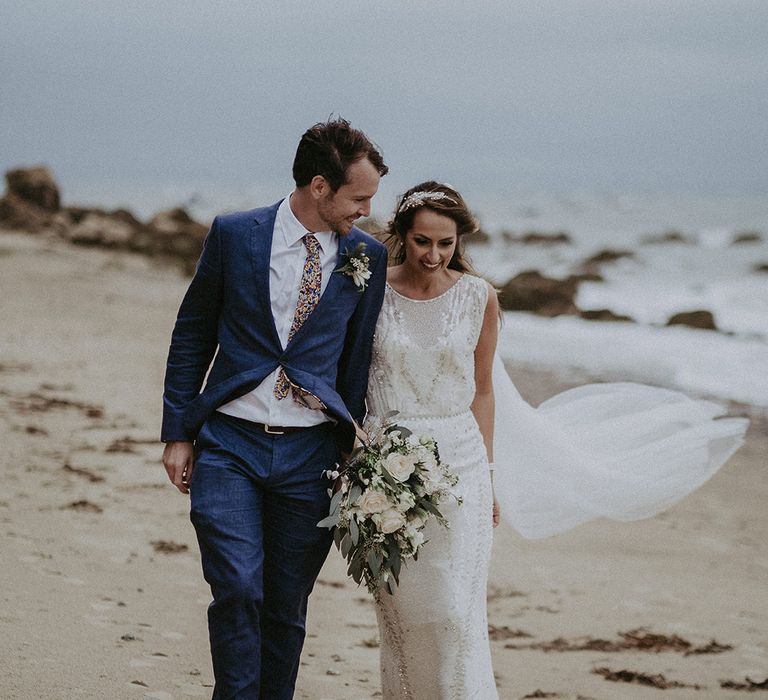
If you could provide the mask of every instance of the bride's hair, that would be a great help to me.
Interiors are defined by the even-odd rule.
[[[406,235],[412,228],[415,216],[419,210],[426,208],[451,219],[457,224],[457,245],[448,267],[452,269],[471,274],[476,274],[464,253],[463,236],[478,231],[478,224],[460,194],[451,186],[433,181],[426,181],[407,190],[400,198],[393,217],[388,224],[385,240],[389,253],[390,264],[402,264],[405,259],[405,248],[403,244]]]

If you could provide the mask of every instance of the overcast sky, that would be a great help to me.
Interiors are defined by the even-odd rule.
[[[759,195],[768,193],[768,3],[764,0],[627,0],[442,2],[404,0],[311,2],[156,0],[151,2],[116,0],[0,0],[0,168],[45,161],[65,188],[106,190],[140,183],[152,185],[213,183],[219,187],[256,183],[266,192],[284,193],[290,185],[290,166],[298,137],[308,126],[332,113],[344,115],[379,144],[391,169],[387,188],[395,192],[429,176],[445,180],[470,192],[595,190]]]

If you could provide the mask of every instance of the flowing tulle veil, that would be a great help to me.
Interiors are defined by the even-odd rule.
[[[647,518],[664,510],[707,481],[743,443],[748,421],[741,418],[723,418],[725,408],[712,402],[693,399],[675,391],[633,383],[590,384],[563,392],[533,408],[520,396],[497,353],[494,359],[493,380],[496,404],[494,438],[494,489],[502,510],[502,517],[525,538],[540,538],[563,532],[587,521],[601,517],[627,521]]]

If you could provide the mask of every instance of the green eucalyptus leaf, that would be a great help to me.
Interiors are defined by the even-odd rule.
[[[389,485],[396,489],[399,488],[399,484],[386,469],[386,468],[382,467],[381,472],[384,479]]]
[[[383,561],[383,557],[380,551],[374,549],[369,552],[367,558],[367,562],[374,576],[374,577],[378,576]]]
[[[347,558],[351,549],[352,545],[352,541],[350,536],[348,532],[343,535],[340,545],[340,551],[343,557]]]
[[[330,503],[329,510],[332,515],[340,506],[340,504],[343,494],[342,489],[339,489],[333,496]]]
[[[363,563],[362,559],[357,558],[353,558],[349,565],[348,569],[348,573],[353,579],[356,583],[360,584],[362,576],[363,568]]]
[[[356,521],[354,517],[351,517],[349,521],[349,529],[352,542],[354,546],[358,546],[360,532]]]
[[[348,504],[353,505],[359,498],[362,494],[362,488],[359,484],[355,484],[350,488],[349,495]]]
[[[438,517],[439,519],[442,515],[438,508],[434,505],[427,499],[422,499],[418,505],[423,508],[430,513]]]
[[[337,512],[328,516],[319,522],[317,523],[317,527],[324,527],[330,529],[334,527],[338,524],[339,518],[339,513]]]

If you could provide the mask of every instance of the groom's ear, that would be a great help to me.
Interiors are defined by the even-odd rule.
[[[320,199],[327,196],[331,190],[330,184],[328,182],[322,175],[315,175],[309,183],[309,190],[314,199]]]

